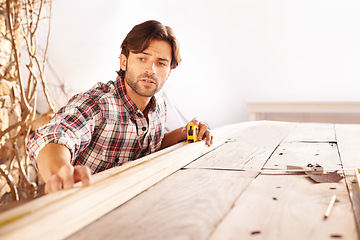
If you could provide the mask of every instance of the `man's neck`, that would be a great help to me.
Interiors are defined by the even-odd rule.
[[[148,105],[151,99],[151,97],[144,97],[139,95],[135,92],[134,92],[132,88],[126,84],[125,85],[125,86],[127,93],[130,98],[136,105],[140,110],[143,114]]]

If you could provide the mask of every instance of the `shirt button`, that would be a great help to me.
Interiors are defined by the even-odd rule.
[[[115,163],[118,163],[119,162],[119,158],[117,156],[115,159]]]
[[[142,131],[146,132],[145,131],[148,129],[146,127],[142,127]]]

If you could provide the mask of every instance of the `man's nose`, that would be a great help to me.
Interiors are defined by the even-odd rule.
[[[147,65],[146,66],[146,70],[145,68],[146,73],[152,75],[156,73],[155,63],[153,61],[149,61]]]

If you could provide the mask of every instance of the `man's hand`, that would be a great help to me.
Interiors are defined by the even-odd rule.
[[[205,123],[200,121],[196,118],[192,119],[189,124],[192,123],[199,126],[198,134],[197,137],[199,141],[205,139],[205,143],[207,146],[211,146],[213,142],[213,136],[212,136],[210,131],[208,127]],[[187,125],[185,128],[185,135],[186,133]],[[184,137],[187,138],[187,135]]]
[[[46,183],[45,188],[45,192],[46,194],[58,191],[62,189],[68,189],[73,188],[73,185],[77,182],[81,181],[83,185],[84,186],[89,185],[91,176],[90,169],[86,166],[80,166],[64,165],[59,169],[58,173],[55,174],[50,177]]]
[[[81,181],[84,185],[88,185],[90,182],[91,174],[90,169],[86,166],[73,166],[70,162],[71,158],[71,154],[68,148],[62,145],[54,143],[49,143],[41,150],[37,158],[37,163],[40,174],[45,182],[45,193],[51,193],[63,189],[67,189],[72,188],[75,183]]]
[[[159,149],[163,149],[173,145],[181,141],[183,141],[187,139],[187,125],[184,127],[179,128],[167,133],[166,132],[163,141],[162,139],[161,148]],[[198,134],[197,136],[199,141],[200,141],[205,139],[205,143],[207,146],[211,146],[213,141],[213,136],[212,136],[208,127],[205,123],[200,121],[195,118],[188,123],[192,123],[199,126]]]

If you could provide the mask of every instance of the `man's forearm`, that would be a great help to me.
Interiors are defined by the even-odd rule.
[[[70,151],[66,146],[54,143],[49,143],[40,151],[38,156],[37,159],[37,163],[40,174],[46,183],[49,180],[52,175],[57,173],[62,166],[67,165],[71,165],[70,160],[71,162],[71,155]]]
[[[167,133],[166,132],[162,141],[160,150],[166,148],[175,144],[181,141],[186,140],[187,135],[186,134],[186,128],[184,127],[180,127],[182,128],[179,128]]]

